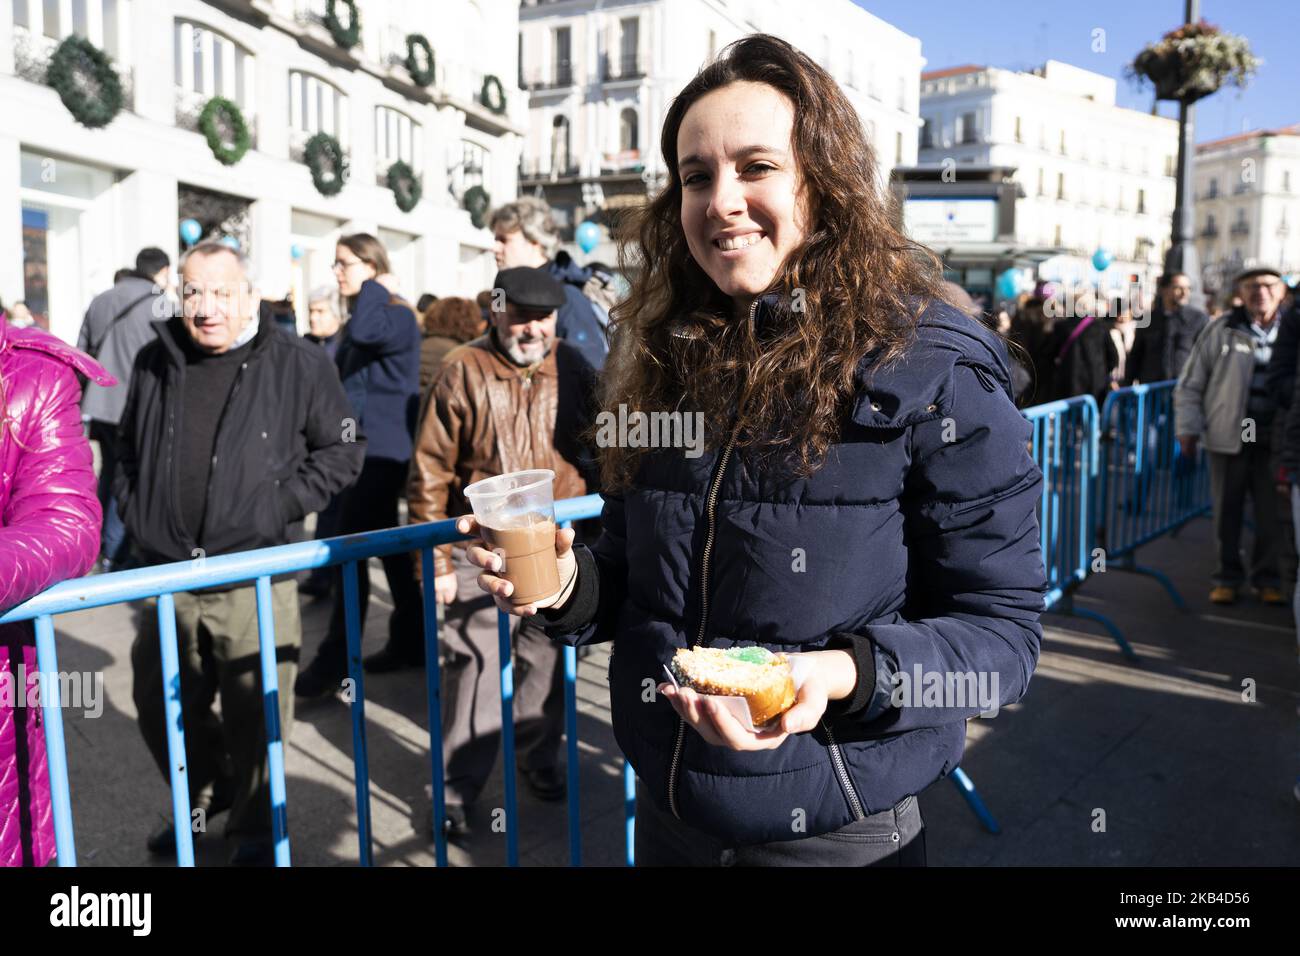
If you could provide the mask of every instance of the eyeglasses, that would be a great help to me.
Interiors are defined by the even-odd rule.
[[[345,270],[355,265],[362,264],[363,260],[358,259],[347,261],[337,259],[332,263],[332,268],[337,270],[340,269]]]

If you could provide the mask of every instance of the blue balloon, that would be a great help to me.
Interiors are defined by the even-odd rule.
[[[1109,266],[1113,260],[1112,254],[1103,248],[1098,248],[1093,254],[1091,261],[1095,269],[1100,272],[1104,272]]]
[[[188,244],[195,244],[202,234],[202,229],[199,222],[192,218],[188,218],[181,221],[180,226],[180,237]]]
[[[1021,284],[1017,269],[1009,268],[999,274],[996,281],[995,290],[999,299],[1009,300],[1016,298]]]
[[[584,253],[589,253],[599,244],[601,237],[600,228],[594,223],[590,221],[584,221],[575,229],[575,238]]]
[[[304,253],[302,247],[296,243],[291,246],[291,258],[296,261],[302,258]]]
[[[226,246],[234,250],[238,250],[240,247],[239,241],[235,238],[230,236],[224,236],[219,240],[221,244]]]

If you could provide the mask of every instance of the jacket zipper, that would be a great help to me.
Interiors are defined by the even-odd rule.
[[[210,462],[208,482],[205,491],[205,504],[204,517],[200,531],[200,536],[204,536],[209,514],[216,468],[219,458],[218,452],[221,447],[222,427],[237,394],[249,360],[245,358],[236,372],[232,387],[218,420],[214,438],[212,459]]]
[[[827,735],[829,742],[829,750],[832,762],[846,796],[850,803],[856,819],[862,821],[866,816],[849,774],[841,751],[828,724],[822,720],[822,725]]]
[[[689,646],[695,647],[703,640],[708,620],[708,582],[709,560],[715,535],[715,509],[720,486],[736,437],[733,433],[719,458],[719,462],[706,501],[707,534],[702,554],[701,573],[702,610],[700,623],[696,638]],[[679,717],[678,728],[669,776],[669,801],[673,814],[680,820],[676,797],[677,772],[685,736],[685,720]]]
[[[701,593],[702,603],[701,618],[696,638],[689,646],[694,647],[703,640],[708,620],[708,582],[709,560],[715,535],[715,509],[720,486],[737,435],[734,429],[719,458],[717,469],[714,474],[706,502],[707,533],[701,561]],[[685,720],[679,717],[678,727],[670,769],[668,785],[669,806],[676,819],[681,819],[677,801],[677,777],[685,736]],[[756,299],[750,306],[749,323],[753,324],[760,300]]]

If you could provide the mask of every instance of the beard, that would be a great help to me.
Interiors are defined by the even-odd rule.
[[[513,338],[507,338],[501,337],[501,343],[506,352],[513,361],[522,366],[532,365],[544,359],[549,351],[550,345],[546,339],[535,339],[524,341]]]

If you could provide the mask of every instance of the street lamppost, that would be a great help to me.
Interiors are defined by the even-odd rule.
[[[1181,273],[1186,275],[1191,285],[1189,305],[1198,309],[1204,309],[1204,296],[1195,244],[1193,239],[1194,217],[1194,196],[1191,190],[1193,180],[1195,103],[1186,99],[1178,99],[1179,140],[1175,190],[1175,205],[1172,218],[1171,244],[1164,261],[1164,276]],[[1193,24],[1199,19],[1199,0],[1185,0],[1185,24]]]

